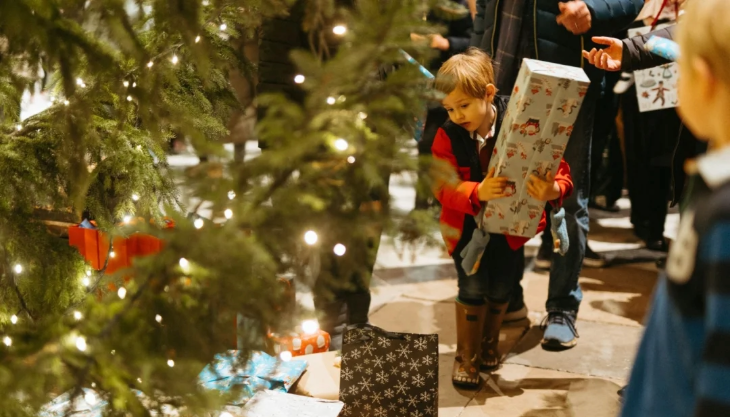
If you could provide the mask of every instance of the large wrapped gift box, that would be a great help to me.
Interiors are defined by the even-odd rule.
[[[535,236],[546,203],[531,198],[527,191],[527,180],[532,173],[544,178],[548,172],[556,173],[590,83],[589,79],[581,68],[560,65],[535,60],[525,59],[519,72],[488,169],[496,168],[495,176],[508,177],[507,197],[488,202],[484,211],[481,228],[487,232],[531,238]]]

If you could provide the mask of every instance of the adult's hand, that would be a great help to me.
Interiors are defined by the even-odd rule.
[[[592,40],[596,43],[602,45],[606,45],[607,47],[603,49],[598,49],[594,48],[589,52],[584,50],[583,55],[590,63],[600,69],[611,71],[620,71],[622,66],[623,42],[618,39],[606,37],[593,37]]]
[[[564,3],[559,3],[559,8],[561,13],[556,20],[558,24],[563,26],[569,31],[575,35],[581,35],[588,32],[592,26],[592,18],[588,7],[583,0],[577,0]]]

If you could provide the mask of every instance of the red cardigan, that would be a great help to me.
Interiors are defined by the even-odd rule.
[[[475,216],[481,211],[481,203],[478,198],[477,189],[480,182],[472,180],[482,176],[480,171],[477,176],[473,176],[466,156],[455,154],[451,139],[444,129],[440,128],[436,134],[432,148],[432,153],[437,162],[446,162],[458,174],[458,181],[445,181],[435,184],[435,195],[442,206],[440,221],[441,231],[450,255],[452,254],[463,234],[465,216]],[[569,166],[562,158],[555,177],[561,191],[559,199],[549,202],[555,207],[560,207],[564,199],[568,197],[573,191],[573,185]],[[529,239],[524,237],[507,236],[508,243],[513,250],[517,250],[525,244]],[[471,139],[462,127],[450,124],[448,131],[459,133],[463,137],[459,129],[463,130],[469,140],[473,142],[473,152],[477,153],[477,143]],[[536,233],[542,232],[546,226],[546,215],[544,210]],[[460,154],[472,151],[460,144],[455,147]],[[495,136],[499,133],[497,129]]]

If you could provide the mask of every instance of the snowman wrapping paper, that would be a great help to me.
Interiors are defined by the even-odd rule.
[[[526,186],[529,176],[533,174],[545,178],[548,172],[556,173],[590,83],[589,79],[581,68],[565,66],[536,60],[524,59],[510,99],[490,162],[489,169],[496,168],[495,176],[507,178],[507,197],[487,202],[480,223],[481,229],[488,232],[530,238],[535,236],[546,203],[529,197]]]

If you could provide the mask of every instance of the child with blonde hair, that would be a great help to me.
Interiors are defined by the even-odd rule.
[[[708,141],[710,152],[685,167],[694,186],[688,197],[677,239],[670,249],[666,274],[658,283],[645,331],[632,372],[622,413],[624,417],[642,416],[683,417],[730,416],[730,131],[726,125],[730,110],[730,0],[691,0],[686,3],[686,11],[678,26],[680,49],[679,112],[684,122],[698,138]]]
[[[452,57],[442,65],[435,80],[435,87],[447,96],[441,101],[450,118],[437,132],[432,149],[434,160],[435,194],[442,206],[440,221],[442,234],[457,269],[459,291],[456,303],[457,353],[452,375],[454,384],[470,388],[478,387],[480,380],[479,369],[492,369],[499,365],[498,341],[500,329],[512,290],[521,277],[524,269],[524,248],[527,238],[492,234],[475,272],[465,271],[462,265],[462,252],[472,238],[477,226],[475,220],[487,202],[507,196],[507,178],[495,176],[495,170],[487,170],[508,104],[508,97],[497,96],[492,66],[488,55],[472,47],[465,53]],[[548,172],[545,177],[531,176],[528,180],[528,191],[533,198],[559,206],[572,191],[573,186],[568,165],[562,160],[556,174]],[[537,232],[544,230],[546,222],[544,212]]]

